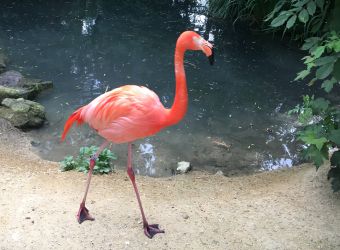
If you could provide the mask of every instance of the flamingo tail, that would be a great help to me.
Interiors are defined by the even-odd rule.
[[[84,107],[81,107],[73,113],[72,113],[66,122],[64,126],[64,129],[61,137],[61,141],[65,141],[64,140],[69,130],[72,126],[74,122],[77,122],[77,125],[81,125],[84,122],[82,118],[81,117],[81,112]]]

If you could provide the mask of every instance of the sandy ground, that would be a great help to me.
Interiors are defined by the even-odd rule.
[[[29,139],[11,127],[0,122],[0,249],[229,249],[340,249],[340,195],[332,193],[330,186],[326,179],[326,167],[316,174],[313,166],[305,165],[292,169],[233,178],[223,177],[195,171],[185,175],[157,179],[138,176],[137,179],[146,213],[150,223],[159,223],[166,233],[157,235],[151,240],[145,237],[142,230],[140,215],[131,184],[125,173],[119,172],[104,176],[94,176],[88,198],[88,208],[96,220],[92,222],[87,221],[80,225],[76,221],[75,217],[84,189],[86,175],[75,172],[59,172],[57,163],[42,160],[30,151]]]

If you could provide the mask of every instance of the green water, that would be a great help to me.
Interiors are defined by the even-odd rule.
[[[216,64],[210,67],[203,53],[186,53],[185,63],[189,92],[189,108],[186,117],[180,124],[163,131],[156,136],[135,142],[135,166],[137,173],[155,176],[164,176],[173,174],[178,161],[190,161],[194,168],[214,172],[220,170],[227,175],[241,174],[292,166],[298,162],[296,141],[293,133],[296,129],[292,121],[285,113],[299,102],[302,94],[309,91],[304,85],[290,82],[302,67],[300,60],[302,55],[298,49],[289,47],[285,41],[273,40],[271,34],[259,35],[240,25],[222,24],[208,17],[205,2],[159,1],[94,1],[37,1],[33,3],[18,1],[3,1],[0,11],[0,46],[6,50],[11,61],[10,68],[32,77],[54,81],[54,89],[43,93],[38,99],[46,108],[49,123],[41,129],[29,133],[39,142],[35,149],[43,158],[59,161],[67,154],[76,154],[81,146],[100,145],[103,140],[87,127],[72,129],[65,144],[60,142],[60,135],[68,115],[78,107],[84,105],[107,90],[126,84],[145,85],[156,92],[165,106],[171,107],[174,91],[173,54],[177,37],[184,30],[195,30],[214,44],[216,51]],[[127,145],[112,145],[111,149],[118,155],[117,168],[125,168]],[[220,144],[226,144],[229,149]]]

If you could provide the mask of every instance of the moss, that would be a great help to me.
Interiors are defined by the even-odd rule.
[[[45,119],[45,114],[44,107],[38,103],[21,98],[15,99],[7,98],[2,101],[2,106],[0,106],[0,117],[1,117],[11,122],[13,126],[21,128],[32,127],[39,127],[44,123]]]
[[[28,96],[32,94],[32,90],[28,89],[18,88],[14,88],[10,87],[0,86],[0,101],[1,101],[6,98],[28,98]]]

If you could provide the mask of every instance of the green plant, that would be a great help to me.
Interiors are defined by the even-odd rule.
[[[255,8],[259,2],[263,2],[262,1],[250,0],[242,0],[238,1],[232,0],[210,0],[209,3],[209,13],[215,17],[222,18],[224,19],[230,17],[235,19],[235,23],[239,18],[244,17],[250,17],[253,13]]]
[[[309,54],[303,58],[306,69],[299,72],[295,80],[303,79],[308,76],[315,72],[315,75],[309,83],[311,85],[318,80],[323,81],[321,86],[326,92],[330,92],[333,88],[334,84],[340,83],[340,34],[334,31],[330,32],[321,37],[313,37],[306,39],[302,47],[302,50],[308,50]]]
[[[269,22],[272,29],[284,28],[284,32],[290,29],[298,30],[298,37],[309,37],[310,35],[314,35],[321,31],[327,17],[332,1],[322,0],[279,0],[276,4],[273,10],[266,16],[265,22]]]
[[[307,160],[313,161],[317,169],[324,163],[324,161],[329,159],[329,155],[331,154],[330,160],[332,168],[328,175],[329,178],[332,178],[332,186],[334,191],[340,191],[340,110],[338,107],[331,105],[329,101],[323,98],[314,98],[314,96],[309,96],[307,95],[303,97],[303,104],[297,106],[288,113],[290,114],[295,113],[298,115],[298,119],[302,126],[302,128],[298,133],[298,139],[305,143],[306,147],[303,153],[303,157]]]
[[[67,171],[75,169],[76,171],[88,173],[89,169],[90,157],[95,154],[98,149],[95,145],[90,147],[81,147],[79,151],[79,155],[75,158],[75,160],[73,156],[66,156],[60,163],[60,167],[61,171]],[[118,158],[108,149],[104,149],[99,155],[93,170],[93,174],[101,174],[108,173],[113,171],[113,166],[110,165],[111,160],[115,160]]]
[[[328,178],[331,178],[333,191],[340,191],[340,159],[339,155],[340,141],[340,111],[339,107],[330,105],[330,102],[322,98],[313,99],[315,97],[303,96],[303,106],[298,106],[290,112],[298,113],[298,118],[304,127],[299,133],[299,139],[304,142],[307,146],[304,152],[304,157],[309,160],[313,161],[317,168],[329,157],[331,151],[334,151],[330,159],[330,162],[332,167],[328,174]],[[303,58],[306,68],[298,73],[295,80],[300,80],[309,76],[313,76],[308,85],[312,85],[319,81],[321,82],[321,87],[328,93],[337,85],[340,83],[340,35],[335,31],[330,31],[319,37],[313,37],[306,39],[301,50],[307,50],[309,54]]]
[[[306,68],[297,74],[296,81],[305,79],[306,77],[310,78],[308,84],[312,85],[320,81],[322,90],[323,89],[328,93],[336,86],[340,83],[340,1],[330,0],[282,0],[274,1],[268,0],[258,1],[244,0],[240,1],[228,0],[209,0],[210,5],[209,9],[213,16],[224,18],[231,17],[237,20],[241,17],[251,17],[256,9],[265,9],[270,8],[269,12],[263,11],[267,14],[263,21],[269,24],[269,30],[276,31],[282,31],[283,36],[287,31],[295,39],[299,41],[305,40],[301,50],[308,51],[308,55],[303,58]],[[332,179],[332,184],[334,191],[340,191],[340,140],[339,107],[331,104],[329,101],[323,98],[316,98],[305,95],[303,98],[303,103],[298,105],[288,113],[296,113],[301,124],[301,128],[298,134],[298,139],[302,141],[305,145],[305,149],[302,156],[308,160],[313,161],[318,169],[324,161],[329,159],[329,154],[332,168],[329,172],[328,177]]]

